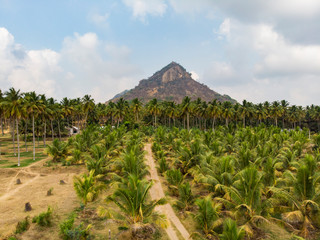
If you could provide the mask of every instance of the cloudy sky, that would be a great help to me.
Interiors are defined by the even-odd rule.
[[[320,103],[320,0],[225,0],[221,1],[209,0],[86,0],[58,0],[54,1],[24,0],[0,0],[0,88],[4,91],[12,86],[23,91],[34,91],[46,94],[59,100],[65,96],[72,98],[90,94],[98,102],[104,102],[123,90],[132,88],[137,85],[139,80],[146,78],[172,61],[176,61],[186,68],[198,80],[217,92],[229,95],[241,102],[244,98],[254,103],[286,99],[292,104],[305,105]]]

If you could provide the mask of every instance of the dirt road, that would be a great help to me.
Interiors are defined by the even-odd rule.
[[[155,164],[155,161],[152,155],[151,147],[151,143],[147,143],[144,149],[147,153],[145,157],[150,168],[150,174],[149,178],[153,180],[154,184],[150,190],[150,193],[152,200],[156,200],[165,197],[163,189],[159,178]],[[190,235],[178,218],[175,213],[171,205],[167,203],[166,205],[160,206],[157,207],[156,210],[166,215],[169,220],[170,220],[171,224],[174,224],[176,228],[180,233],[184,239],[191,239]],[[166,230],[167,233],[171,240],[179,240],[172,226],[169,226]]]

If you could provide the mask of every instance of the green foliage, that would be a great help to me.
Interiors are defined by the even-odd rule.
[[[73,240],[77,239],[82,240],[87,240],[91,239],[91,236],[89,231],[91,227],[91,225],[88,225],[86,228],[82,222],[81,224],[75,227],[74,228],[74,223],[76,215],[73,213],[64,221],[59,225],[60,230],[59,232],[61,237],[65,240]]]
[[[194,196],[193,196],[190,184],[187,182],[188,183],[180,184],[178,188],[179,193],[179,197],[177,202],[176,203],[176,207],[179,209],[187,211],[190,210],[194,202]]]
[[[129,175],[127,180],[123,180],[123,181],[111,196],[106,199],[115,203],[119,208],[122,213],[122,218],[125,219],[127,224],[131,225],[136,223],[157,222],[160,216],[154,212],[154,208],[158,205],[162,205],[166,203],[166,199],[162,198],[158,200],[148,201],[147,199],[148,193],[152,185],[152,183],[145,180],[141,180],[135,175]]]
[[[177,187],[181,184],[183,180],[183,176],[179,169],[171,169],[167,171],[166,172],[166,179],[168,182],[170,184],[176,187]]]
[[[29,217],[27,217],[29,216],[25,217],[25,219],[17,223],[17,224],[16,228],[15,233],[18,234],[22,233],[28,230],[30,226]]]
[[[41,213],[37,216],[33,217],[32,222],[33,223],[35,223],[39,225],[40,226],[51,226],[52,220],[52,208],[49,206],[46,212],[43,212]]]
[[[245,233],[245,231],[241,228],[239,229],[235,221],[229,218],[225,220],[223,226],[223,232],[219,236],[221,240],[239,240],[244,239]]]
[[[169,167],[165,158],[166,157],[163,157],[158,161],[159,165],[158,169],[162,175],[164,173],[169,169]]]
[[[83,201],[84,205],[86,205],[88,201],[89,202],[95,200],[99,193],[105,188],[104,184],[98,181],[102,176],[103,175],[96,175],[95,177],[94,171],[90,171],[89,175],[85,174],[81,176],[75,176],[74,179],[74,188],[78,197]]]
[[[202,229],[205,235],[209,237],[212,236],[216,236],[215,228],[216,228],[222,224],[221,219],[219,217],[221,205],[220,204],[216,204],[215,202],[211,200],[211,196],[207,196],[206,198],[202,199],[198,199],[194,202],[198,207],[198,211],[194,217],[198,225],[198,227]]]
[[[49,156],[53,157],[53,161],[55,162],[65,158],[67,154],[67,148],[68,144],[59,140],[60,139],[55,139],[52,143],[52,145],[47,145],[47,147],[45,151]]]

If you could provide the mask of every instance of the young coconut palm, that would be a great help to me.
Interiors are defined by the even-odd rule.
[[[222,218],[219,218],[220,211],[221,205],[216,203],[215,202],[211,200],[211,196],[210,195],[203,199],[197,199],[195,203],[198,207],[198,211],[194,217],[198,225],[203,231],[206,237],[210,237],[218,235],[215,230],[217,227],[221,226],[223,222]]]
[[[243,227],[247,234],[247,235],[252,236],[257,223],[263,221],[269,221],[263,217],[263,211],[267,211],[267,207],[269,202],[270,201],[261,199],[263,183],[263,175],[254,167],[248,167],[243,170],[235,176],[236,181],[234,182],[233,186],[229,187],[225,186],[224,189],[227,193],[229,197],[227,198],[215,198],[222,202],[228,209],[233,210],[235,216],[237,220]]]
[[[155,207],[159,205],[164,205],[167,201],[163,198],[158,200],[148,201],[148,193],[153,183],[145,180],[140,180],[137,176],[130,174],[127,179],[123,179],[123,181],[111,196],[108,197],[107,200],[115,203],[119,208],[122,214],[114,213],[113,211],[107,210],[102,207],[99,208],[99,214],[102,216],[108,215],[114,218],[121,220],[133,229],[137,229],[137,226],[149,223],[155,223],[162,227],[166,227],[168,223],[165,216],[160,215],[154,211]]]
[[[68,143],[63,142],[58,139],[55,139],[52,143],[51,145],[47,145],[45,152],[50,156],[53,157],[53,161],[55,162],[66,157],[67,153],[67,149]]]
[[[292,187],[288,187],[287,189],[271,188],[277,198],[285,199],[289,204],[289,206],[284,206],[284,208],[290,210],[282,214],[283,220],[292,225],[292,228],[297,228],[293,226],[298,226],[298,230],[301,236],[305,238],[309,238],[311,229],[312,231],[318,223],[318,219],[320,204],[320,176],[318,172],[316,172],[317,167],[315,159],[310,155],[306,155],[297,171],[297,175],[289,175],[292,179]]]
[[[236,222],[229,218],[225,220],[223,226],[223,232],[219,236],[221,240],[240,240],[244,239],[245,233],[246,232],[242,229],[244,228],[238,228]]]
[[[74,188],[78,197],[82,200],[84,205],[85,205],[89,202],[91,202],[96,199],[96,198],[101,191],[105,188],[104,184],[98,181],[102,176],[103,175],[94,175],[94,171],[90,171],[89,175],[85,174],[81,176],[74,176]]]

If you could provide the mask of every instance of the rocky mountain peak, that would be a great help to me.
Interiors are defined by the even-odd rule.
[[[146,102],[156,97],[159,100],[166,100],[173,101],[179,104],[185,96],[189,96],[192,100],[200,98],[206,101],[211,101],[216,98],[219,101],[229,101],[236,102],[228,96],[220,94],[210,89],[205,85],[198,82],[191,78],[191,74],[186,71],[186,69],[176,62],[172,62],[154,74],[150,77],[146,79],[141,80],[135,88],[117,95],[111,101],[116,101],[121,97],[127,100],[131,100],[135,98],[138,98],[144,102]]]

